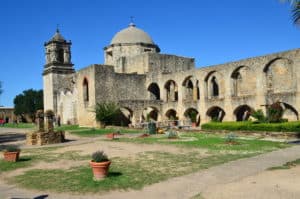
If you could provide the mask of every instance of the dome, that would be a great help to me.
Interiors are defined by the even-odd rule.
[[[62,41],[62,42],[66,40],[64,38],[60,33],[58,29],[57,29],[55,34],[54,35],[51,39],[51,41]]]
[[[126,28],[122,30],[115,35],[111,41],[111,44],[115,44],[134,43],[141,43],[150,44],[154,44],[153,40],[151,38],[147,33],[140,29],[135,27],[136,26],[132,23],[130,23],[128,28]]]

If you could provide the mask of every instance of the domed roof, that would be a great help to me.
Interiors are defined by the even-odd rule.
[[[147,33],[142,30],[138,28],[136,28],[135,24],[131,23],[130,22],[129,27],[128,27],[122,30],[115,35],[111,41],[111,44],[115,44],[134,43],[141,43],[150,44],[154,44],[153,40],[151,38]]]
[[[64,37],[60,34],[59,29],[57,29],[55,34],[54,35],[51,39],[50,41],[61,41],[61,42],[65,41]]]

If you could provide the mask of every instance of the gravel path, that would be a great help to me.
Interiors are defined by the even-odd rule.
[[[141,190],[135,191],[121,192],[115,191],[100,196],[96,195],[75,195],[40,192],[28,190],[16,187],[16,185],[6,185],[0,178],[0,199],[13,198],[31,198],[64,199],[78,199],[82,198],[89,199],[99,198],[104,199],[141,199],[139,198],[148,199],[187,199],[199,193],[209,190],[214,190],[214,187],[220,187],[227,184],[241,181],[245,178],[257,175],[264,172],[267,168],[284,164],[285,163],[300,158],[300,146],[293,146],[293,147],[272,152],[246,159],[242,159],[234,161],[205,170],[191,174],[170,179],[166,181],[148,186]],[[126,143],[126,146],[133,145],[135,144]]]

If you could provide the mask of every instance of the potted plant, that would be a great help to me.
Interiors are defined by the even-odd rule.
[[[10,146],[4,151],[3,156],[4,154],[4,160],[7,161],[14,162],[18,161],[20,152],[20,149],[16,146]]]
[[[111,163],[107,156],[104,152],[99,150],[99,151],[94,152],[92,155],[92,160],[90,161],[90,165],[93,171],[94,177],[93,179],[97,181],[101,180],[107,176],[108,174],[109,167]]]

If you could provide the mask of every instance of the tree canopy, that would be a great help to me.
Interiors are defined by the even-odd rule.
[[[292,8],[292,16],[294,24],[295,24],[299,25],[300,23],[300,0],[281,0],[281,2],[289,2],[291,4]]]
[[[38,90],[28,89],[30,90],[26,90],[22,93],[18,95],[14,98],[14,109],[15,114],[23,117],[28,114],[34,122],[36,110],[43,109],[43,90]]]

